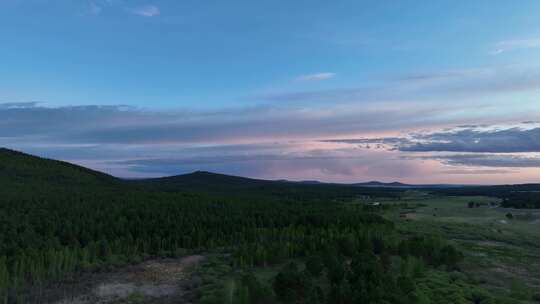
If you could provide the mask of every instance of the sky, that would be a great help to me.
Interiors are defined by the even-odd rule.
[[[101,0],[0,0],[0,146],[45,157],[64,160],[123,177],[153,177],[180,174],[201,170],[265,179],[318,180],[331,182],[396,181],[412,183],[499,184],[540,182],[540,2],[536,0],[508,1],[406,1],[311,1]]]

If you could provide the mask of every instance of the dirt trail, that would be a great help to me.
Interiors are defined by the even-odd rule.
[[[204,260],[204,256],[198,255],[194,255],[176,259],[162,259],[146,261],[138,265],[132,266],[107,274],[102,278],[94,282],[90,288],[86,288],[87,291],[77,295],[54,302],[56,304],[83,304],[152,303],[156,304],[179,303],[189,303],[193,300],[193,296],[190,291],[192,286],[190,279],[192,271]]]

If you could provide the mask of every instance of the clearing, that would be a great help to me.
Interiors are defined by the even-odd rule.
[[[193,292],[197,283],[192,278],[192,274],[206,257],[200,255],[193,255],[176,259],[170,258],[149,260],[139,264],[122,268],[109,273],[89,274],[78,280],[74,285],[64,289],[64,295],[52,294],[46,295],[41,299],[40,303],[71,304],[104,304],[155,303],[165,304],[172,303],[191,303],[194,298]]]

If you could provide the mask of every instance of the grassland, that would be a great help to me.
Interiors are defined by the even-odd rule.
[[[426,193],[415,191],[411,191],[400,200],[387,200],[380,203],[384,205],[402,206],[385,210],[385,216],[395,222],[399,230],[405,234],[427,234],[438,235],[445,239],[449,239],[456,243],[466,256],[462,269],[473,281],[499,294],[505,294],[518,299],[535,299],[539,302],[538,295],[540,291],[540,210],[520,210],[500,208],[498,199],[482,196],[460,197],[430,195]]]

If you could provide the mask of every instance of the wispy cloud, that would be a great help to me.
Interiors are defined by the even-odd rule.
[[[146,17],[152,17],[160,15],[160,10],[157,6],[153,5],[146,5],[138,7],[137,7],[130,10],[133,14]]]
[[[297,81],[317,81],[329,79],[334,78],[336,75],[336,73],[330,72],[319,72],[321,73],[317,73],[311,74],[301,75],[296,78]]]
[[[513,50],[523,49],[540,48],[540,37],[531,37],[529,38],[499,41],[491,52],[491,54],[496,55],[505,52]]]
[[[38,104],[38,102],[13,102],[11,103],[0,103],[0,110],[14,109],[21,108],[33,108],[37,106]]]
[[[303,90],[284,92],[271,92],[259,97],[268,101],[293,102],[328,102],[333,103],[352,102],[356,103],[361,102],[391,101],[395,104],[402,101],[426,101],[440,104],[445,103],[455,105],[460,103],[465,106],[475,103],[479,103],[481,97],[493,97],[497,100],[502,100],[511,94],[515,94],[536,91],[540,88],[540,65],[515,65],[491,66],[458,70],[438,71],[419,73],[406,74],[399,77],[384,81],[357,86],[322,89]],[[305,75],[296,79],[317,79],[317,77]],[[508,100],[508,104],[515,104],[516,100]],[[523,109],[523,107],[512,107],[515,109]]]
[[[448,170],[444,170],[440,171],[440,173],[452,175],[488,175],[516,173],[516,171],[505,169],[450,169]]]
[[[482,167],[509,168],[536,168],[540,167],[540,158],[532,156],[514,155],[484,154],[458,154],[456,155],[446,155],[426,156],[420,157],[423,159],[433,159],[438,160],[448,165],[455,166]]]
[[[121,2],[117,0],[87,0],[86,5],[86,7],[88,14],[95,15],[99,15],[106,9],[111,8],[115,6],[121,5]]]
[[[98,15],[102,12],[103,8],[102,6],[93,1],[90,1],[88,4],[88,10],[89,14],[94,15]]]
[[[0,105],[0,137],[16,137],[20,140],[37,137],[56,142],[67,141],[71,143],[102,144],[106,143],[127,144],[192,143],[205,143],[271,140],[286,140],[312,138],[319,136],[333,136],[341,134],[387,130],[406,127],[413,127],[425,121],[422,115],[432,115],[441,109],[422,109],[411,106],[409,110],[397,109],[368,108],[360,106],[340,109],[331,107],[317,108],[297,108],[284,106],[231,109],[227,111],[199,112],[174,110],[166,112],[144,110],[115,106],[91,106],[45,107],[30,103],[11,103]]]

